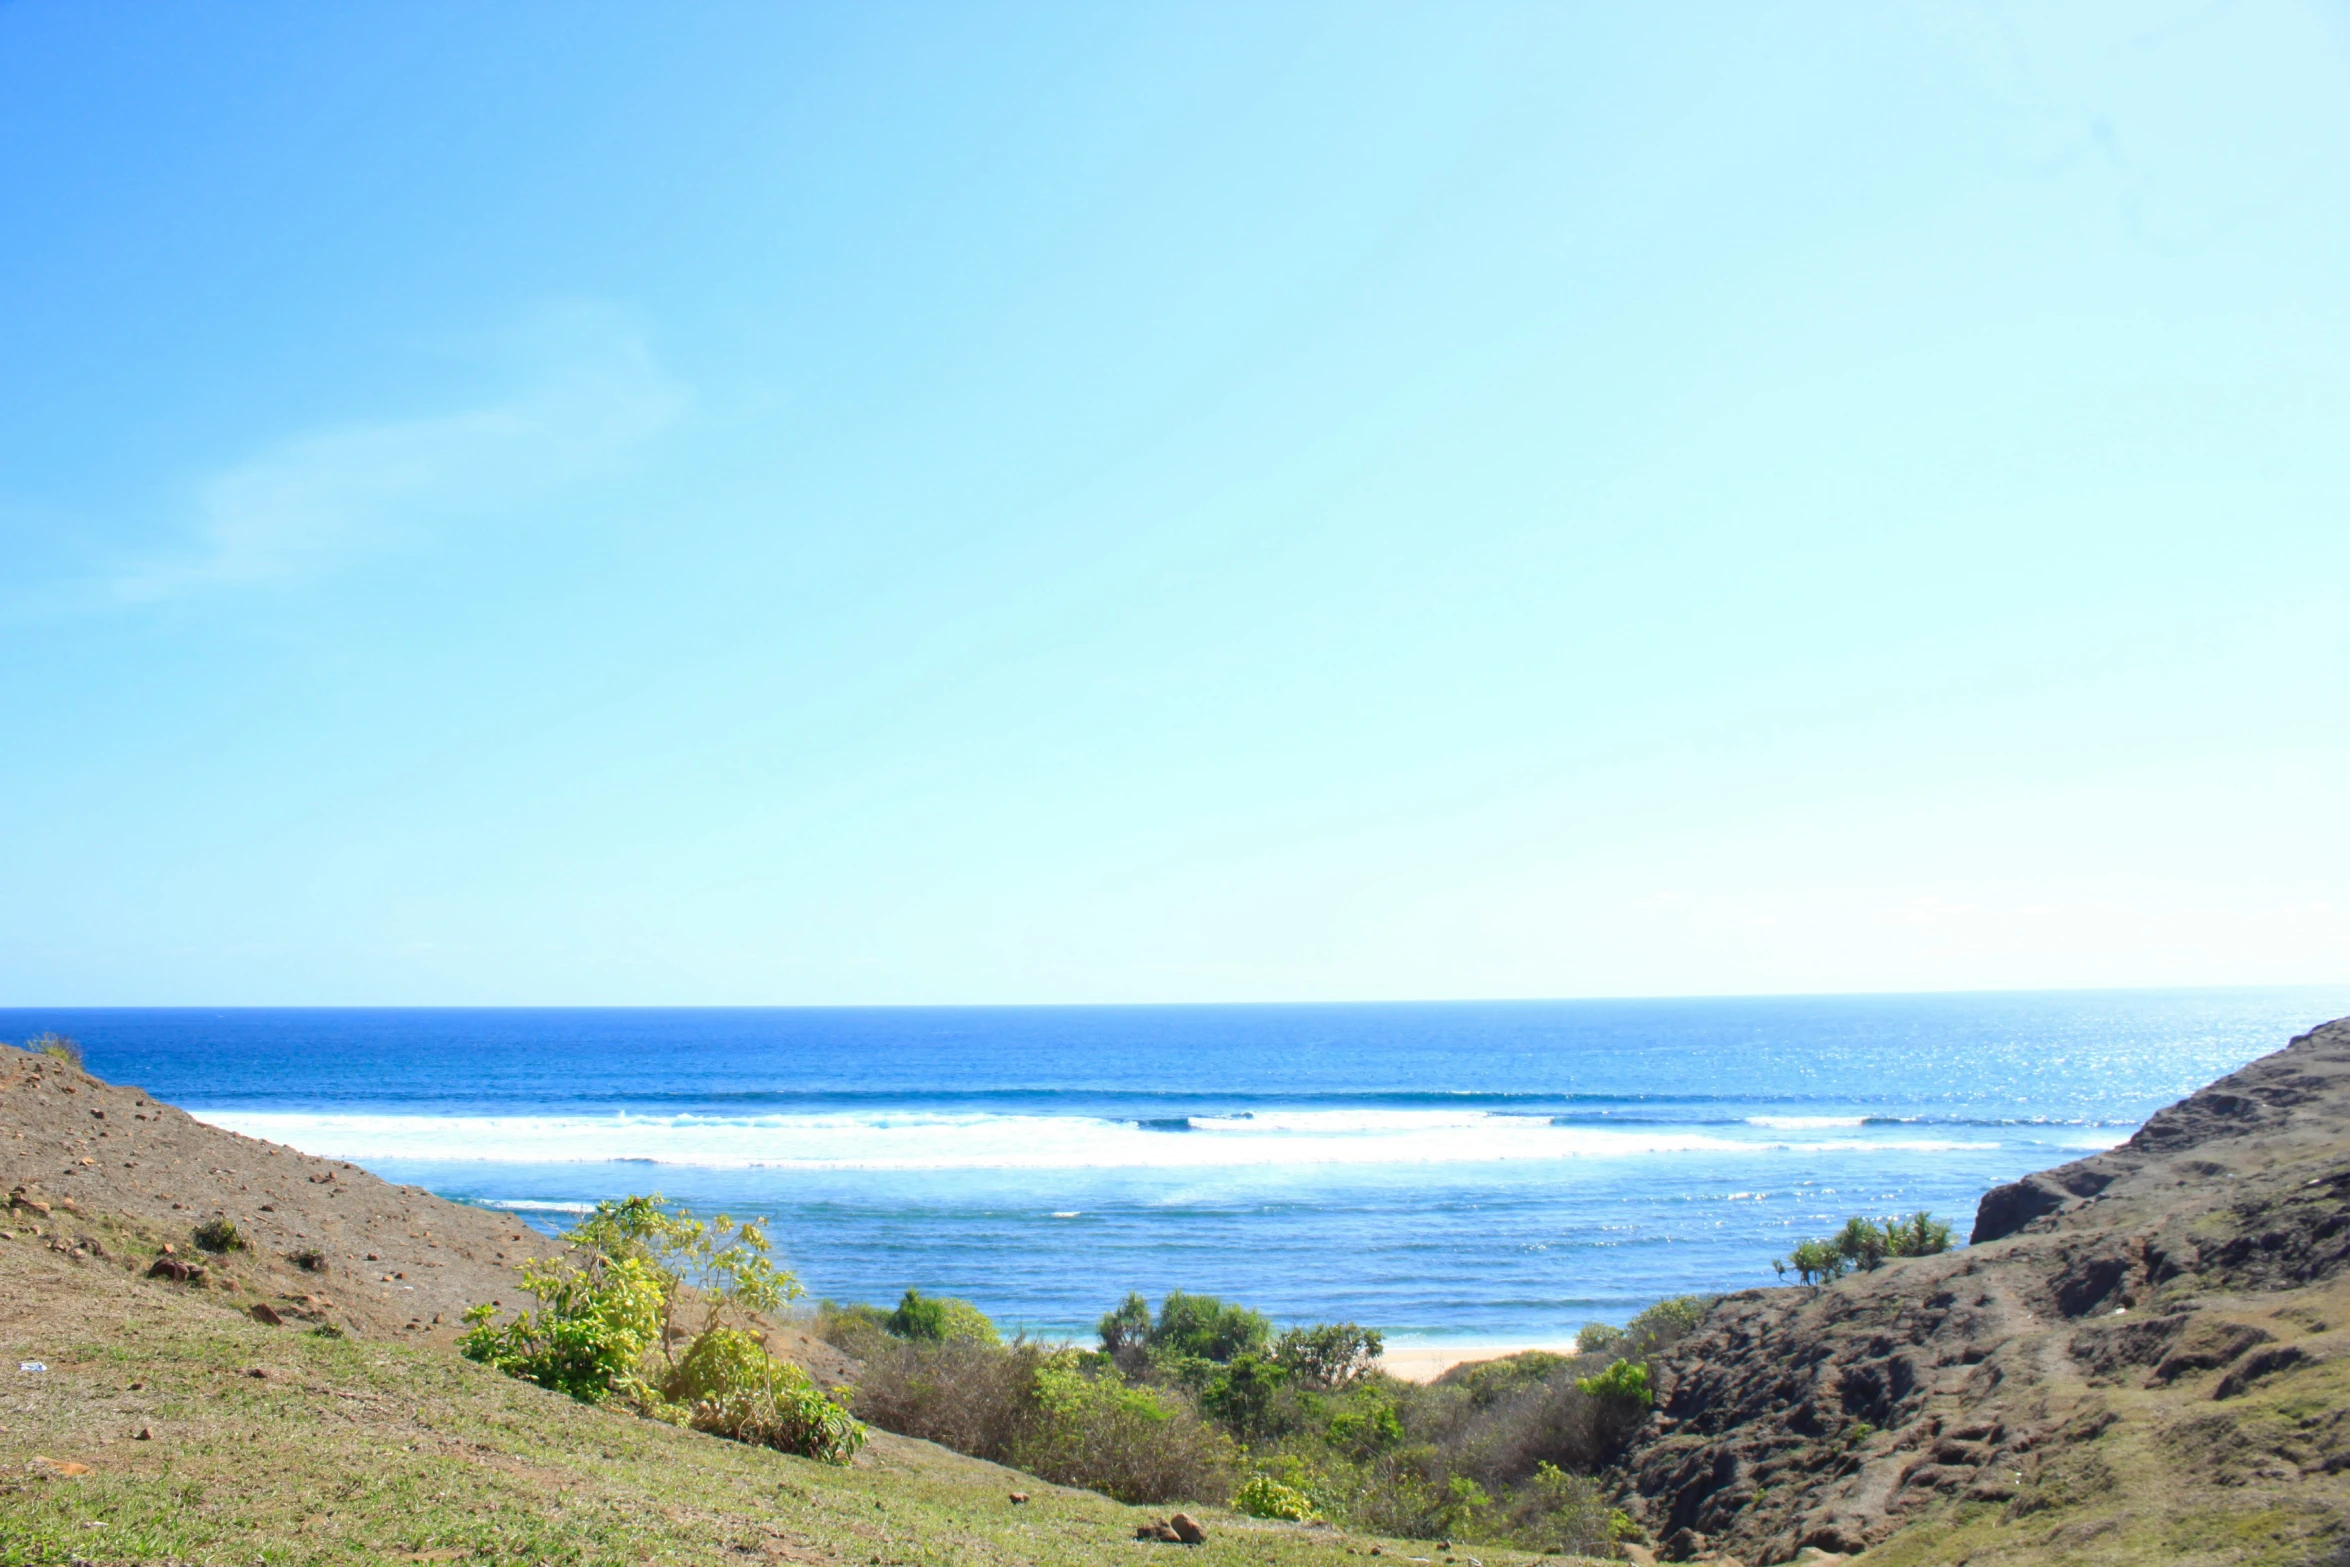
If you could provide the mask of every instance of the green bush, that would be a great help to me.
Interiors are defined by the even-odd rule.
[[[839,1400],[821,1390],[803,1370],[779,1359],[746,1332],[721,1326],[699,1334],[661,1388],[667,1401],[688,1411],[687,1423],[697,1430],[837,1464],[847,1464],[865,1444],[866,1432]]]
[[[77,1069],[84,1068],[84,1057],[82,1048],[76,1040],[52,1031],[38,1034],[27,1039],[22,1048],[28,1052],[53,1058]]]
[[[1849,1271],[1850,1262],[1831,1240],[1806,1239],[1797,1243],[1786,1258],[1774,1259],[1773,1266],[1782,1278],[1791,1270],[1804,1285],[1832,1283]]]
[[[615,1403],[641,1414],[835,1463],[846,1463],[864,1442],[863,1429],[799,1369],[772,1356],[748,1327],[757,1314],[775,1311],[801,1292],[792,1275],[775,1267],[764,1229],[721,1215],[705,1222],[653,1195],[605,1201],[567,1236],[564,1254],[523,1263],[522,1284],[539,1304],[501,1323],[493,1306],[473,1306],[459,1349],[466,1357],[588,1403]],[[699,1327],[682,1326],[680,1318],[697,1315]]]
[[[1305,1387],[1338,1391],[1364,1376],[1383,1352],[1383,1333],[1348,1321],[1287,1329],[1273,1345],[1272,1358],[1289,1376]]]
[[[1605,1353],[1616,1345],[1624,1336],[1624,1330],[1606,1323],[1594,1322],[1585,1325],[1577,1334],[1575,1347],[1578,1354],[1596,1354]]]
[[[1577,1389],[1588,1397],[1605,1402],[1612,1401],[1647,1407],[1654,1402],[1646,1363],[1618,1359],[1603,1371],[1592,1376],[1575,1379]]]
[[[1949,1224],[1933,1219],[1930,1213],[1920,1210],[1907,1221],[1896,1219],[1887,1222],[1885,1230],[1889,1255],[1896,1257],[1914,1257],[1940,1254],[1950,1250],[1953,1230]]]
[[[872,1425],[1028,1471],[1058,1483],[1087,1487],[1128,1502],[1221,1501],[1228,1495],[1234,1452],[1232,1440],[1202,1420],[1187,1389],[1132,1383],[1103,1355],[1014,1341],[903,1338],[886,1331],[884,1313],[830,1307],[817,1316],[817,1331],[863,1364],[854,1396],[854,1413]]]
[[[1852,1216],[1834,1237],[1800,1241],[1785,1258],[1774,1259],[1773,1266],[1782,1278],[1792,1270],[1805,1285],[1832,1283],[1854,1269],[1873,1271],[1889,1258],[1935,1255],[1951,1248],[1952,1228],[1921,1210],[1908,1220],[1890,1219],[1881,1225],[1861,1216]]]
[[[1015,1445],[1011,1462],[1060,1483],[1087,1487],[1127,1502],[1222,1498],[1234,1455],[1230,1440],[1201,1422],[1178,1396],[1128,1382],[1115,1371],[1089,1376],[1078,1369],[1066,1351],[1044,1357],[1036,1367],[1030,1389],[1033,1418]]]
[[[826,1307],[818,1331],[863,1362],[855,1413],[874,1424],[1132,1502],[1229,1501],[1240,1512],[1287,1518],[1315,1516],[1364,1532],[1609,1555],[1629,1524],[1592,1481],[1648,1419],[1654,1395],[1647,1359],[1697,1329],[1711,1301],[1689,1296],[1661,1302],[1601,1335],[1613,1359],[1592,1376],[1594,1360],[1535,1351],[1460,1369],[1429,1385],[1400,1382],[1376,1369],[1373,1331],[1347,1323],[1292,1328],[1276,1336],[1263,1315],[1220,1299],[1174,1292],[1157,1309],[1131,1294],[1099,1320],[1100,1351],[893,1336],[882,1311]]]
[[[1453,1369],[1444,1375],[1443,1383],[1463,1389],[1472,1408],[1485,1409],[1519,1396],[1527,1390],[1541,1386],[1554,1372],[1570,1363],[1570,1357],[1540,1350],[1526,1351]]]
[[[951,1297],[926,1297],[909,1287],[896,1310],[883,1319],[884,1329],[896,1337],[937,1343],[952,1340],[970,1340],[991,1344],[1000,1343],[1000,1335],[990,1319],[969,1301]]]
[[[1377,1385],[1359,1385],[1342,1401],[1337,1401],[1324,1427],[1324,1440],[1350,1457],[1364,1458],[1401,1444],[1406,1436],[1393,1393]]]
[[[1287,1371],[1277,1362],[1255,1353],[1241,1353],[1211,1375],[1200,1390],[1201,1411],[1237,1437],[1247,1440],[1269,1434],[1273,1430],[1275,1399],[1290,1378]]]
[[[1534,1476],[1512,1497],[1507,1516],[1507,1531],[1512,1542],[1539,1552],[1591,1557],[1613,1556],[1620,1542],[1638,1533],[1629,1515],[1608,1505],[1599,1484],[1586,1477],[1568,1474],[1551,1463],[1538,1463]]]
[[[224,1216],[216,1216],[196,1226],[192,1233],[193,1242],[201,1249],[220,1254],[247,1249],[248,1243],[234,1223]]]
[[[1271,1337],[1271,1323],[1262,1313],[1209,1296],[1170,1291],[1163,1299],[1156,1319],[1146,1339],[1147,1348],[1155,1355],[1196,1358],[1221,1364],[1243,1354],[1263,1354]]]
[[[1691,1333],[1702,1323],[1713,1302],[1713,1297],[1691,1295],[1669,1298],[1653,1305],[1636,1315],[1626,1327],[1623,1339],[1612,1346],[1614,1353],[1629,1358],[1643,1358],[1669,1347]]]
[[[1315,1508],[1310,1498],[1302,1491],[1260,1473],[1245,1482],[1234,1492],[1230,1505],[1233,1511],[1256,1518],[1309,1522],[1315,1517]]]
[[[1114,1360],[1139,1354],[1147,1348],[1153,1325],[1153,1318],[1147,1300],[1138,1292],[1130,1292],[1119,1306],[1101,1318],[1097,1328],[1103,1352]]]
[[[539,1302],[538,1311],[522,1311],[504,1323],[495,1322],[496,1308],[479,1303],[464,1315],[470,1327],[459,1343],[463,1356],[590,1404],[616,1399],[642,1406],[656,1402],[640,1372],[661,1331],[667,1309],[665,1280],[644,1258],[591,1252],[584,1256],[526,1260],[521,1269],[523,1288]]]

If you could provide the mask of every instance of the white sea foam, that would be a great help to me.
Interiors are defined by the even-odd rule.
[[[236,1132],[289,1145],[315,1155],[361,1161],[408,1160],[442,1163],[553,1164],[635,1161],[708,1168],[895,1169],[1200,1168],[1295,1165],[1419,1165],[1781,1151],[1820,1154],[1891,1150],[1925,1153],[1998,1146],[1993,1142],[1869,1137],[1830,1139],[1720,1135],[1718,1129],[1560,1127],[1538,1118],[1464,1111],[1351,1111],[1262,1113],[1249,1118],[1194,1118],[1189,1131],[1165,1131],[1127,1122],[1083,1117],[919,1112],[748,1116],[660,1115],[462,1117],[262,1111],[206,1113],[202,1119]]]
[[[1865,1124],[1866,1117],[1856,1116],[1755,1116],[1746,1118],[1746,1124],[1775,1130],[1820,1130],[1846,1128],[1858,1129]]]

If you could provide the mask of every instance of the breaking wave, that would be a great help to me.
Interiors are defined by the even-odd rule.
[[[1987,1140],[1869,1134],[1854,1117],[1755,1117],[1742,1127],[1649,1125],[1609,1128],[1479,1111],[1358,1109],[1282,1111],[1145,1119],[929,1112],[781,1115],[660,1114],[465,1116],[296,1111],[215,1111],[201,1117],[229,1130],[342,1159],[540,1165],[630,1161],[703,1168],[794,1168],[811,1170],[1166,1169],[1299,1165],[1431,1165],[1660,1157],[1782,1150],[1810,1154],[1885,1152],[1933,1153],[1999,1147]]]

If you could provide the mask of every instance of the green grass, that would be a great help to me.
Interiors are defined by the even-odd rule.
[[[46,1374],[15,1371],[0,1436],[0,1564],[179,1560],[235,1567],[428,1560],[557,1565],[789,1561],[873,1564],[1129,1564],[1183,1547],[1136,1544],[1133,1527],[1153,1512],[1045,1484],[926,1445],[882,1436],[857,1467],[839,1469],[576,1403],[461,1360],[440,1346],[330,1338],[251,1323],[212,1301],[117,1277],[105,1285],[119,1316],[50,1350]],[[1194,1510],[1209,1523],[1211,1543],[1182,1557],[1186,1563],[1336,1564],[1368,1554],[1442,1560],[1441,1549]],[[91,1474],[68,1478],[36,1470],[34,1456],[90,1465]],[[1488,1565],[1527,1560],[1521,1552],[1479,1552]]]

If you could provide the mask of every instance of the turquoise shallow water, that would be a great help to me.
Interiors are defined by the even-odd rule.
[[[908,1285],[970,1296],[1006,1323],[1048,1333],[1081,1331],[1127,1289],[1193,1288],[1237,1296],[1287,1319],[1350,1316],[1411,1340],[1543,1340],[1626,1315],[1663,1295],[1772,1282],[1769,1258],[1851,1213],[1934,1209],[1964,1229],[1987,1186],[2121,1140],[2151,1111],[2350,1006],[2350,990],[2236,991],[1277,1007],[732,1010],[0,1010],[0,1039],[55,1027],[84,1041],[91,1067],[230,1125],[555,1227],[596,1197],[655,1188],[698,1205],[766,1215],[813,1294],[887,1301]]]

